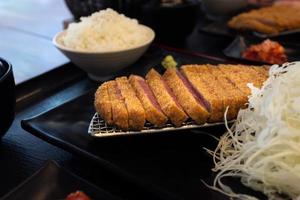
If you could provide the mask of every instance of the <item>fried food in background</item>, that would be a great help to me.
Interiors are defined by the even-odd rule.
[[[283,4],[285,5],[279,4],[281,5],[273,5],[268,7],[264,7],[259,9],[252,10],[248,12],[240,14],[234,17],[228,22],[228,27],[239,30],[249,30],[267,34],[277,34],[283,31],[296,29],[300,28],[300,7],[298,6],[289,5]]]

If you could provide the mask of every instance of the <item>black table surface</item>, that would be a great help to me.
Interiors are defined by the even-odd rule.
[[[71,171],[89,181],[125,199],[151,199],[151,194],[144,196],[137,191],[126,190],[123,186],[127,183],[109,172],[100,169],[96,163],[73,155],[67,152],[45,142],[33,136],[21,128],[20,123],[21,120],[35,115],[62,104],[69,100],[77,97],[89,90],[90,88],[95,86],[95,83],[89,80],[83,71],[79,69],[71,63],[68,63],[47,73],[18,85],[17,88],[17,106],[15,119],[11,127],[2,139],[0,147],[0,186],[0,196],[2,196],[11,190],[40,168],[48,160],[54,160]],[[231,42],[232,38],[220,37],[199,33],[197,26],[193,33],[182,43],[172,43],[166,45],[182,48],[190,51],[212,55],[221,58],[220,60],[225,59],[223,55],[222,50]],[[199,199],[199,197],[194,197],[187,194],[182,194],[182,199]]]

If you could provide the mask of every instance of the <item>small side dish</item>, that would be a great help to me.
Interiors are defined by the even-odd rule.
[[[242,55],[243,58],[254,61],[260,61],[265,63],[274,64],[282,64],[286,62],[287,62],[287,54],[286,56],[284,47],[277,42],[268,39],[263,41],[263,42],[258,44],[252,45],[245,50]]]
[[[199,124],[221,122],[224,120],[224,115],[226,112],[226,119],[229,120],[235,119],[240,108],[244,107],[247,102],[247,97],[250,93],[250,89],[246,85],[251,82],[257,87],[261,87],[263,82],[268,78],[268,67],[263,67],[239,65],[227,65],[223,64],[215,66],[207,64],[205,65],[183,65],[180,69],[174,68],[168,68],[162,76],[152,68],[148,73],[145,78],[135,75],[127,77],[120,77],[102,84],[95,93],[95,108],[98,113],[109,125],[113,125],[124,131],[131,130],[142,130],[146,121],[158,127],[164,126],[169,121],[176,127],[180,126],[190,119]]]
[[[282,65],[273,65],[270,69],[270,75],[261,89],[251,85],[251,92],[248,108],[240,110],[238,116],[236,123],[220,138],[219,144],[214,151],[208,151],[213,155],[215,166],[213,171],[217,172],[212,188],[230,196],[233,199],[243,199],[248,200],[257,198],[244,194],[238,194],[233,191],[230,186],[226,184],[223,178],[230,177],[241,178],[241,182],[245,185],[257,191],[261,191],[270,199],[295,200],[300,198],[300,136],[300,110],[299,106],[300,92],[300,62],[295,62]]]
[[[292,30],[300,28],[300,6],[288,5],[272,5],[274,6],[265,7],[257,9],[244,13],[238,15],[232,18],[228,23],[228,27],[238,30],[248,30],[268,34],[278,34],[284,31]]]
[[[90,197],[87,196],[84,192],[80,191],[75,191],[77,192],[71,193],[64,199],[67,200],[91,200]]]

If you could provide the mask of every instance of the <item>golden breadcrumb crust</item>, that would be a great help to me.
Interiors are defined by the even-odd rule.
[[[123,98],[122,97],[117,85],[116,81],[108,81],[108,92],[109,94],[112,107],[113,121],[114,125],[115,125],[119,128],[126,131],[127,130],[129,129],[128,116],[128,114],[126,106]]]
[[[108,91],[108,83],[106,82],[99,86],[95,94],[94,106],[99,115],[105,120],[107,124],[113,124],[112,111],[112,107]]]
[[[203,105],[202,105],[198,102],[197,101],[191,92],[190,92],[181,79],[177,74],[177,69],[168,68],[165,72],[163,76],[164,79],[172,91],[179,103],[187,114],[195,121],[199,124],[202,124],[206,122],[210,114]]]
[[[211,114],[209,120],[208,118],[208,122],[214,122],[223,121],[224,117],[224,107],[221,96],[216,89],[218,86],[216,82],[214,77],[205,69],[204,68],[205,65],[185,65],[181,67],[181,71],[195,88],[207,101],[210,105],[210,112]]]
[[[207,65],[207,67],[212,75],[215,77],[219,84],[220,91],[221,90],[222,90],[221,94],[223,95],[225,109],[228,105],[228,110],[226,118],[229,120],[234,119],[236,118],[238,113],[240,109],[244,107],[248,100],[247,95],[237,88],[235,84],[233,84],[229,78],[217,67],[215,66]]]
[[[283,31],[289,30],[296,29],[300,28],[300,6],[284,5],[275,5],[271,6],[257,9],[244,13],[238,15],[234,17],[228,22],[228,26],[234,29],[241,30],[250,30],[268,34],[277,34]]]
[[[137,97],[133,89],[129,83],[127,77],[123,76],[124,77],[120,77],[116,78],[116,82],[123,98],[124,98],[125,103],[128,113],[129,130],[142,130],[144,126],[145,122],[145,112],[143,107],[141,103]]]
[[[172,97],[167,90],[167,86],[164,82],[161,76],[158,72],[153,69],[151,69],[146,76],[146,80],[153,93],[157,100],[162,110],[175,126],[181,126],[183,122],[185,122],[186,121],[188,117],[180,106],[176,104],[176,103]]]
[[[129,81],[136,94],[142,105],[145,111],[146,119],[152,124],[153,124],[158,127],[165,125],[168,119],[163,113],[154,106],[149,98],[145,92],[139,81],[145,81],[143,78],[135,75],[131,75],[129,78]]]

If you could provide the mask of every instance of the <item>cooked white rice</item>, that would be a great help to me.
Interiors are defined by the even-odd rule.
[[[65,35],[62,37],[61,41],[64,46],[77,50],[90,51],[109,51],[120,50],[129,48],[141,45],[148,41],[151,36],[151,32],[145,27],[140,25],[136,19],[131,19],[109,8],[108,9],[97,12],[88,17],[82,17],[80,22],[70,24],[67,30]]]

